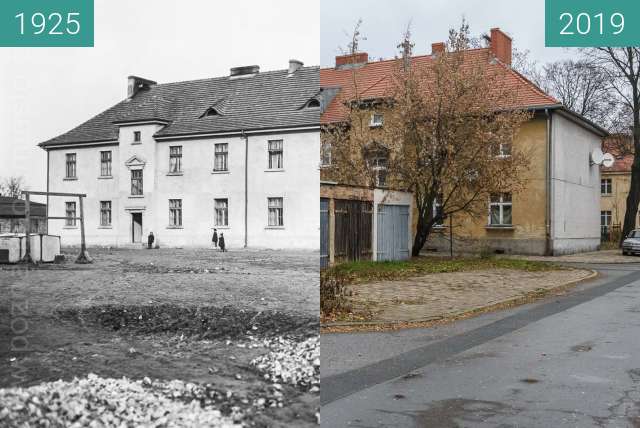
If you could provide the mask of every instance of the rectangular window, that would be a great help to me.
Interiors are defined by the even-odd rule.
[[[170,173],[180,173],[182,170],[182,146],[170,146],[170,165],[169,169]]]
[[[512,226],[512,197],[510,193],[502,193],[500,194],[493,194],[490,198],[490,213],[489,224],[493,226]]]
[[[104,177],[112,175],[112,151],[101,151],[100,154],[101,155],[100,160],[100,175]]]
[[[283,169],[283,140],[272,140],[268,142],[268,169]]]
[[[331,144],[327,142],[323,142],[321,146],[321,166],[326,167],[331,165]]]
[[[445,218],[444,218],[442,205],[443,195],[440,195],[434,199],[433,206],[433,218],[435,219],[434,226],[437,227],[441,227],[445,224],[443,224]]]
[[[143,170],[131,170],[131,195],[143,195]]]
[[[215,199],[215,226],[228,226],[228,199]]]
[[[384,119],[383,114],[377,113],[373,113],[371,117],[370,127],[379,127],[383,126],[383,121]]]
[[[66,202],[65,205],[66,217],[67,217],[65,221],[66,222],[66,226],[76,226],[76,202]]]
[[[268,225],[274,227],[278,227],[283,226],[283,198],[277,197],[279,198],[268,198]]]
[[[605,178],[601,179],[601,194],[604,195],[611,195],[612,193],[612,179],[610,178]]]
[[[76,178],[76,153],[67,153],[66,156],[66,178]]]
[[[172,227],[182,227],[182,199],[169,199],[169,225]]]
[[[101,201],[100,204],[100,225],[103,226],[111,226],[112,218],[112,216],[111,201]]]
[[[376,182],[376,186],[384,187],[386,185],[387,171],[387,157],[374,157],[371,161],[371,165],[373,173],[374,173]]]
[[[601,235],[605,236],[609,234],[609,229],[611,225],[612,217],[612,212],[610,211],[601,211]]]
[[[228,143],[220,143],[215,145],[215,152],[214,167],[214,171],[228,171]]]
[[[134,131],[134,143],[140,143],[141,141],[141,131]]]

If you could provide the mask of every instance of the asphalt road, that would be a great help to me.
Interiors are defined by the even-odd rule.
[[[580,285],[572,293],[511,310],[485,315],[442,327],[383,333],[324,335],[322,339],[321,417],[322,426],[333,427],[564,427],[640,427],[640,265],[593,265],[601,274],[599,278]]]

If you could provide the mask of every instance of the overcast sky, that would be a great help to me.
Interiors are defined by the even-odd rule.
[[[499,27],[513,38],[514,44],[520,50],[530,50],[533,58],[543,62],[552,61],[572,54],[563,48],[544,48],[544,0],[522,1],[514,0],[394,0],[321,0],[321,66],[330,66],[334,64],[335,56],[341,53],[339,48],[346,49],[355,24],[359,17],[363,19],[361,31],[367,39],[359,47],[373,58],[393,58],[398,51],[397,46],[410,20],[416,54],[431,53],[431,43],[447,40],[449,27],[459,27],[463,15],[469,23],[472,34],[476,36],[489,31],[492,27]]]
[[[30,190],[46,190],[46,155],[36,144],[65,132],[125,98],[128,74],[136,74],[162,83],[227,75],[231,66],[258,64],[262,70],[287,69],[289,58],[296,58],[308,65],[318,65],[320,61],[320,0],[228,1],[194,0],[95,0],[95,48],[0,48],[0,177],[23,176]]]

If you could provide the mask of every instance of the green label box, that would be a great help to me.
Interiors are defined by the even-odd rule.
[[[621,47],[640,46],[640,0],[545,0],[545,46],[550,47]]]
[[[94,47],[94,0],[0,0],[0,47]]]

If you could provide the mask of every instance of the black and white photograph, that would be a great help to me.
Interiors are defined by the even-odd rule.
[[[319,123],[321,99],[319,85],[319,2],[176,2],[96,0],[94,47],[64,48],[3,48],[0,52],[0,306],[0,427],[224,427],[317,426],[319,422]]]

